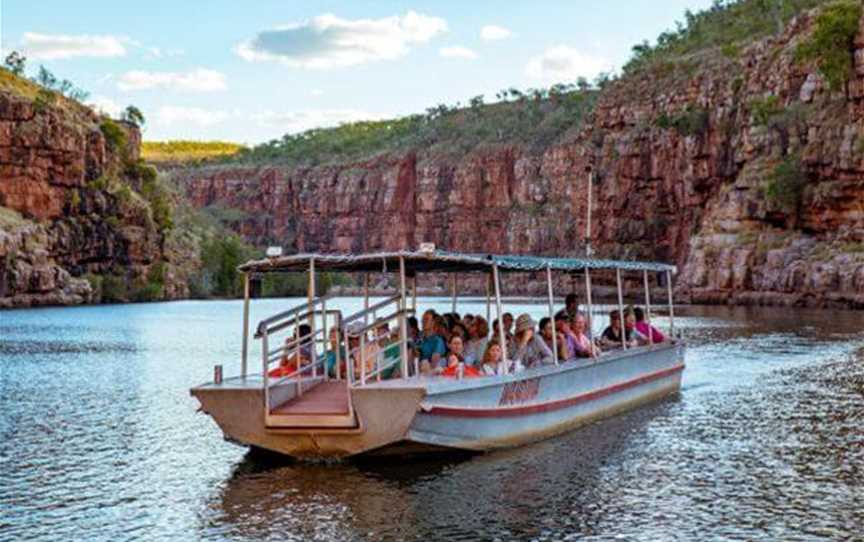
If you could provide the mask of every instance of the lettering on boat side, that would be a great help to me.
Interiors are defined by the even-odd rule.
[[[499,406],[503,406],[523,403],[530,400],[534,399],[538,396],[540,380],[539,378],[507,383],[503,389],[501,397],[499,401]]]

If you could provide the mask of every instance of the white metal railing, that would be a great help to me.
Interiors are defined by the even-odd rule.
[[[346,350],[346,375],[350,387],[364,386],[371,379],[378,381],[382,380],[383,372],[402,361],[401,346],[399,355],[392,359],[384,360],[388,349],[400,343],[392,341],[395,337],[401,341],[401,328],[405,317],[414,313],[414,309],[402,308],[402,296],[397,294],[387,298],[345,318],[341,329]],[[386,325],[388,329],[387,335],[377,336],[377,330]],[[351,338],[357,340],[356,346],[351,346]],[[370,331],[376,332],[372,339],[368,336]],[[374,356],[374,360],[369,368],[369,358]],[[376,343],[375,350],[370,352],[370,346]],[[357,328],[357,322],[363,322],[362,327]],[[385,312],[383,316],[378,315]]]
[[[296,385],[296,396],[302,395],[304,382],[321,378],[326,379],[330,377],[326,365],[329,347],[329,329],[341,327],[342,311],[327,309],[327,302],[332,296],[323,296],[262,320],[257,324],[255,338],[262,340],[262,376],[264,384],[264,399],[265,415],[269,413],[273,406],[270,399],[272,387],[290,384]],[[286,360],[294,362],[293,371],[273,377],[270,376],[274,363],[281,368]],[[282,331],[290,331],[289,338],[276,348],[270,349],[270,341]],[[302,324],[309,325],[310,331],[300,336],[299,331]],[[308,353],[308,359],[304,361],[304,353]],[[339,356],[339,347],[335,354]]]

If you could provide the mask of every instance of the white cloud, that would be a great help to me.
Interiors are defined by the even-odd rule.
[[[48,60],[78,57],[116,57],[125,56],[127,52],[124,44],[129,42],[128,38],[108,35],[70,35],[44,34],[25,32],[21,43],[21,48],[26,56],[32,59],[43,59]]]
[[[447,31],[447,22],[443,19],[409,11],[405,15],[385,17],[378,19],[342,19],[332,14],[319,15],[304,23],[296,23],[270,30],[259,32],[253,39],[240,43],[234,50],[247,61],[277,60],[291,67],[322,69],[360,64],[372,61],[398,58],[408,54],[412,45],[426,43],[437,35]]]
[[[209,92],[225,90],[227,87],[225,74],[212,70],[199,68],[186,73],[172,72],[152,72],[136,70],[124,73],[119,79],[117,83],[118,88],[124,91],[143,90],[161,88],[193,92]]]
[[[593,78],[601,72],[613,69],[609,62],[602,58],[589,55],[567,46],[559,45],[545,50],[542,54],[531,58],[526,67],[526,74],[531,78],[547,84],[569,81],[573,81],[579,77]]]
[[[325,92],[321,89],[316,89],[318,88],[314,89],[311,89],[309,92],[310,95],[316,97],[322,96]]]
[[[374,120],[386,118],[386,116],[353,109],[339,109],[335,110],[309,110],[290,112],[282,112],[264,111],[251,116],[260,126],[280,128],[283,133],[298,133],[313,128],[331,127],[344,123],[356,122],[363,120]]]
[[[121,114],[124,108],[118,103],[112,99],[106,96],[96,95],[89,99],[86,104],[98,112],[116,118]]]
[[[210,126],[224,122],[230,116],[228,112],[221,110],[210,110],[193,107],[167,106],[161,106],[157,112],[156,117],[156,122],[161,125],[166,126],[170,126],[176,124],[192,124],[204,127]]]
[[[450,47],[442,47],[439,51],[440,56],[448,58],[476,59],[478,55],[473,50],[460,46],[452,46]]]
[[[486,25],[481,28],[481,38],[486,41],[493,41],[506,39],[512,36],[512,32],[508,29],[497,25]]]

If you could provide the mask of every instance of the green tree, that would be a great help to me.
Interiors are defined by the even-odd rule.
[[[810,37],[800,44],[795,54],[799,60],[814,60],[819,70],[833,90],[841,90],[848,82],[853,65],[854,40],[858,31],[862,8],[859,1],[851,0],[839,0],[826,7],[817,17],[814,30]]]
[[[120,118],[125,121],[133,124],[137,126],[143,126],[146,122],[145,118],[143,114],[140,109],[133,105],[129,105],[123,112]]]
[[[4,58],[4,66],[17,76],[23,76],[26,66],[26,57],[17,51],[12,51]]]

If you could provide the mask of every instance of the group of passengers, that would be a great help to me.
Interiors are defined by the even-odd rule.
[[[479,376],[518,372],[528,368],[552,364],[556,360],[563,362],[600,356],[603,351],[663,342],[666,336],[647,321],[643,309],[627,307],[624,311],[623,325],[620,311],[611,311],[609,324],[600,337],[593,340],[588,334],[589,322],[585,314],[579,310],[578,297],[570,293],[565,299],[565,307],[554,315],[554,320],[546,317],[536,323],[528,313],[515,317],[510,313],[502,314],[504,346],[497,318],[490,326],[486,318],[479,315],[450,313],[440,314],[431,309],[425,311],[419,324],[414,316],[407,318],[407,346],[410,372],[416,364],[421,374],[451,376]],[[331,328],[324,364],[332,377],[337,375],[337,360],[342,360],[339,374],[345,375],[345,367],[350,363],[356,377],[392,378],[400,376],[401,343],[399,330],[390,328],[387,322],[379,320],[368,326],[358,321],[347,327],[348,348],[347,353],[338,328]],[[311,347],[296,347],[295,338],[288,338],[278,377],[311,362]],[[309,326],[302,325],[297,328],[300,337],[310,334]],[[292,351],[288,345],[293,343],[295,347]],[[552,353],[557,347],[557,357]]]

